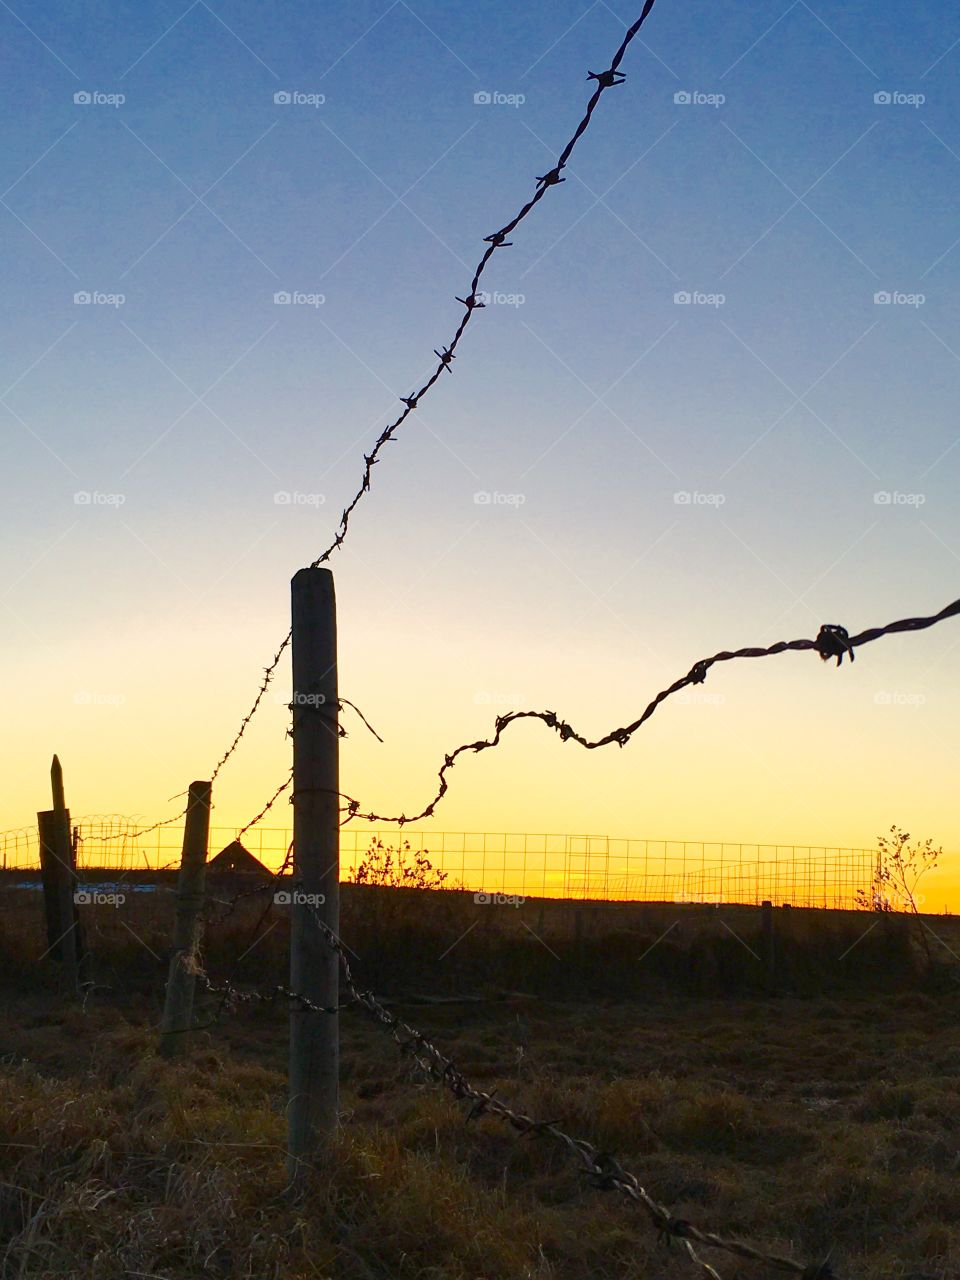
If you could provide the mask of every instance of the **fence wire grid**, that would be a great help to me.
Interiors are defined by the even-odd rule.
[[[341,879],[350,883],[373,844],[425,853],[436,871],[444,874],[443,887],[481,893],[592,901],[758,904],[767,899],[776,905],[847,910],[855,908],[872,886],[878,853],[871,849],[734,842],[681,841],[582,834],[457,832],[404,829],[401,839],[395,830],[352,827],[340,830]],[[81,875],[154,871],[178,864],[183,828],[169,825],[144,834],[133,820],[116,814],[78,820],[78,869]],[[272,874],[286,859],[293,835],[289,828],[259,827],[252,829],[213,827],[210,833],[210,856],[234,846],[239,834],[242,847]],[[35,827],[0,833],[0,870],[30,872],[39,870],[38,834]]]

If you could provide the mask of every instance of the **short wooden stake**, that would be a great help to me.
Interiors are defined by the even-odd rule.
[[[195,982],[195,965],[201,930],[200,914],[203,906],[211,801],[211,782],[196,781],[190,784],[177,893],[173,951],[170,962],[161,1029],[159,1052],[166,1057],[176,1056],[184,1048],[192,1025]]]
[[[75,896],[77,885],[69,812],[66,808],[62,767],[55,754],[51,764],[52,810],[38,812],[39,842],[49,953],[60,962],[64,983],[68,990],[76,991],[78,986],[80,950]]]

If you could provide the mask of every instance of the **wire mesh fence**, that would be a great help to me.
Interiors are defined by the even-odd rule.
[[[876,866],[875,849],[629,838],[582,834],[454,832],[346,827],[340,833],[341,878],[352,882],[373,844],[425,853],[434,869],[444,874],[443,886],[479,893],[597,901],[639,901],[758,904],[766,899],[777,905],[846,909],[858,906],[858,893],[870,891]],[[179,865],[183,826],[171,825],[145,832],[131,819],[118,815],[99,815],[78,821],[78,869],[82,873],[155,871]],[[242,848],[272,873],[283,863],[293,835],[289,828],[259,827],[243,834]],[[25,828],[0,833],[0,870],[39,870],[38,831]],[[211,828],[210,855],[235,850],[236,828]]]

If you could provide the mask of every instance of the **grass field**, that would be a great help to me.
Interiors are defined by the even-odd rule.
[[[38,925],[33,902],[3,916],[0,1047],[0,1277],[4,1280],[237,1277],[245,1280],[416,1277],[432,1280],[596,1280],[697,1275],[678,1245],[659,1242],[642,1211],[615,1193],[591,1187],[561,1151],[541,1140],[519,1138],[492,1117],[469,1122],[448,1094],[416,1074],[385,1032],[356,1009],[343,1014],[342,1134],[295,1205],[285,1197],[286,1016],[281,1007],[240,1008],[198,1033],[182,1061],[166,1063],[155,1053],[163,964],[136,941],[124,952],[115,913],[92,930],[98,981],[83,1010],[57,993],[53,966],[29,954]],[[824,920],[836,981],[810,991],[817,968],[796,949],[779,993],[681,994],[648,956],[650,979],[625,991],[623,932],[593,937],[581,918],[579,940],[545,934],[568,978],[550,982],[515,954],[507,971],[483,978],[490,952],[476,938],[444,985],[486,998],[446,1004],[418,1002],[438,968],[423,894],[413,934],[408,921],[354,902],[354,932],[379,941],[394,970],[377,984],[405,1017],[431,1035],[475,1084],[610,1151],[679,1217],[809,1263],[831,1255],[837,1277],[943,1280],[960,1272],[960,993],[904,970],[907,956],[896,934],[864,945],[862,972],[834,964],[837,939]],[[246,981],[266,981],[285,948],[282,926],[247,961]],[[777,1273],[706,1249],[723,1280]],[[708,982],[718,988],[737,975],[714,956]],[[153,904],[157,938],[142,918],[137,929],[161,947],[164,909]],[[602,995],[605,945],[616,996]],[[689,927],[679,946],[697,955],[697,932]],[[229,921],[238,939],[248,931],[249,918]],[[212,974],[220,964],[212,944],[205,961]],[[743,946],[755,940],[741,917]],[[883,946],[891,965],[883,980]]]

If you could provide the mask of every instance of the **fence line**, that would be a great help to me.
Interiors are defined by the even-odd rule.
[[[630,901],[758,904],[766,899],[777,905],[842,909],[857,908],[860,891],[870,894],[877,857],[875,849],[735,842],[686,841],[579,834],[427,831],[406,829],[402,840],[414,851],[425,851],[435,869],[446,875],[444,886],[480,892],[587,901]],[[177,862],[181,831],[167,827],[150,832],[149,841],[142,830],[118,815],[79,819],[79,868],[84,874],[157,870]],[[290,828],[250,828],[211,828],[211,848],[214,853],[244,836],[244,847],[272,872],[285,861],[292,837]],[[394,830],[350,828],[341,829],[341,879],[351,882],[372,842],[379,840],[389,847],[398,845]],[[40,864],[36,829],[0,832],[0,869],[32,871]]]

